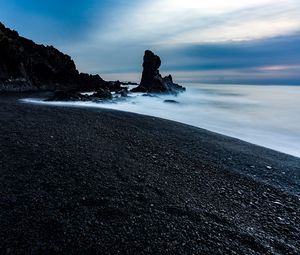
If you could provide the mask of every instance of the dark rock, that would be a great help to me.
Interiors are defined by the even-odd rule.
[[[143,94],[142,95],[142,96],[147,97],[158,97],[158,96],[153,94],[147,93]]]
[[[155,55],[152,51],[146,50],[145,52],[143,66],[143,72],[141,81],[140,85],[146,87],[146,88],[150,87],[151,83],[153,83],[155,75],[159,75],[159,70],[158,70],[161,64],[161,60],[159,56]]]
[[[101,99],[101,100],[112,99],[112,95],[110,91],[107,89],[98,89],[97,92],[89,96],[90,95],[85,95],[75,90],[58,90],[53,93],[53,96],[52,96],[48,99],[45,101],[85,101]]]
[[[185,88],[179,85],[174,83],[171,75],[167,76],[163,78],[159,72],[159,68],[161,64],[160,56],[155,55],[151,50],[146,50],[145,52],[143,66],[143,70],[141,82],[139,86],[131,90],[133,92],[139,92],[162,93],[169,93],[176,94],[179,92],[185,91]]]
[[[110,84],[102,79],[99,75],[92,75],[81,73],[79,74],[74,62],[71,57],[59,51],[52,46],[37,45],[32,41],[22,37],[15,31],[10,30],[0,23],[0,91],[48,90],[56,91],[54,90],[68,91],[74,89],[78,91],[94,91],[100,88],[108,88]]]
[[[139,84],[135,82],[129,82],[131,81],[127,82],[121,82],[121,85],[139,85]]]
[[[100,89],[90,97],[95,97],[101,99],[112,99],[112,95],[110,91],[106,89]]]
[[[82,96],[83,98],[84,96],[74,90],[65,91],[63,90],[58,90],[54,92],[53,96],[46,100],[47,101],[76,101],[81,100]]]
[[[149,90],[145,87],[140,85],[139,86],[132,89],[131,92],[139,92],[144,93],[153,92]]]
[[[98,75],[93,75],[85,73],[80,73],[78,79],[77,90],[84,91],[96,91],[100,88],[107,89],[109,88],[110,84],[109,82],[105,81],[97,74]]]
[[[165,104],[166,103],[179,104],[179,102],[175,100],[164,100]]]
[[[118,80],[116,81],[111,81],[110,80],[109,85],[108,87],[110,91],[118,92],[122,90],[123,88],[121,85],[123,84]]]
[[[122,97],[127,97],[129,92],[128,93],[128,88],[126,88],[128,87],[124,88],[116,93],[120,94]]]

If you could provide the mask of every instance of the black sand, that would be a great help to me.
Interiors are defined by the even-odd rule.
[[[0,99],[0,179],[0,254],[229,254],[300,254],[300,159],[193,127],[165,120],[116,111],[50,107],[18,103],[15,96],[2,95]]]

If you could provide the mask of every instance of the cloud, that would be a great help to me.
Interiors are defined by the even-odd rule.
[[[299,41],[297,35],[300,30],[300,4],[298,0],[260,0],[246,1],[229,0],[225,1],[217,0],[204,1],[188,0],[183,1],[175,0],[145,0],[127,2],[121,1],[99,21],[95,20],[88,38],[82,41],[78,41],[64,47],[75,59],[81,70],[102,73],[136,73],[141,71],[141,62],[143,51],[149,48],[161,56],[163,60],[162,70],[176,71],[207,70],[228,70],[266,66],[283,65],[289,66],[300,60],[295,53],[298,49],[296,45]]]
[[[176,0],[155,0],[150,2],[147,0],[127,8],[120,10],[119,17],[115,22],[108,24],[101,32],[99,38],[106,39],[112,42],[116,41],[146,42],[150,44],[160,44],[168,47],[172,44],[187,43],[216,42],[230,40],[245,40],[258,39],[291,33],[300,29],[300,4],[298,0],[289,0],[285,1],[277,0],[270,1],[266,0],[243,1],[231,0],[224,1],[218,0],[203,1],[189,0],[182,1]]]
[[[242,42],[210,43],[189,45],[179,45],[176,49],[172,48],[165,50],[162,54],[167,61],[162,68],[165,71],[180,74],[179,78],[183,81],[215,83],[243,83],[266,84],[300,84],[300,32],[292,35]]]
[[[225,83],[242,83],[265,84],[300,84],[300,33],[292,35],[244,42],[211,43],[178,45],[176,48],[164,48],[157,51],[162,59],[161,72],[165,75],[172,73],[177,81],[186,82]],[[142,55],[138,52],[135,53],[139,58],[128,56],[129,60],[126,60],[127,52],[124,52],[121,58],[121,64],[112,69],[107,69],[105,77],[112,79],[115,77],[128,80],[130,77],[136,81],[140,79]],[[130,65],[123,64],[127,61]]]
[[[39,43],[52,44],[73,57],[80,71],[102,74],[109,79],[120,79],[124,77],[138,79],[142,70],[141,63],[144,50],[150,49],[159,54],[164,62],[160,70],[164,73],[175,73],[181,81],[226,82],[264,82],[281,82],[300,83],[299,71],[300,59],[300,0],[253,0],[249,1],[231,0],[211,0],[207,1],[191,0],[134,0],[130,1],[120,0],[105,0],[101,1],[89,0],[67,1],[47,0],[41,2],[34,0],[23,1],[19,0],[12,0],[0,4],[0,14],[4,23],[19,31],[23,35],[31,38]]]
[[[300,32],[292,35],[242,42],[207,43],[205,44],[192,44],[180,45],[176,48],[165,49],[163,54],[169,63],[167,68],[172,69],[190,70],[201,69],[230,69],[234,68],[239,69],[250,68],[262,66],[272,66],[276,65],[281,66],[286,65],[284,66],[298,65],[300,62]],[[179,65],[173,58],[182,59]]]

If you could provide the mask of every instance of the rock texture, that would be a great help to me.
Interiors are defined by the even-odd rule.
[[[101,88],[94,92],[93,94],[89,95],[85,93],[81,93],[75,90],[60,90],[54,91],[53,95],[44,101],[92,101],[105,100],[109,100],[113,99],[113,96],[110,90]],[[121,91],[122,92],[117,92],[119,93],[123,92]]]
[[[181,92],[185,90],[185,88],[179,85],[174,83],[171,75],[164,77],[163,78],[159,72],[159,68],[161,65],[161,61],[160,57],[156,55],[150,50],[146,50],[144,55],[143,70],[142,77],[140,85],[132,90],[132,92],[139,92],[162,93],[175,93]]]
[[[52,46],[37,45],[32,41],[22,37],[15,31],[8,29],[0,22],[0,91],[17,91],[40,90],[72,90],[70,89],[90,91],[91,90],[106,89],[117,90],[116,85],[120,86],[120,84],[116,84],[104,81],[99,75],[91,75],[84,73],[79,73],[71,57],[59,51]]]

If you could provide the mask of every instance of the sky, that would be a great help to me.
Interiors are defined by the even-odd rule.
[[[23,36],[31,39],[40,44],[53,45],[73,58],[79,70],[83,72],[96,73],[108,80],[122,80],[139,81],[141,75],[143,54],[146,49],[150,49],[160,56],[162,60],[161,73],[166,75],[171,73],[176,81],[183,83],[198,82],[204,83],[263,84],[300,85],[300,0],[202,0],[71,0],[0,0],[0,21]]]

